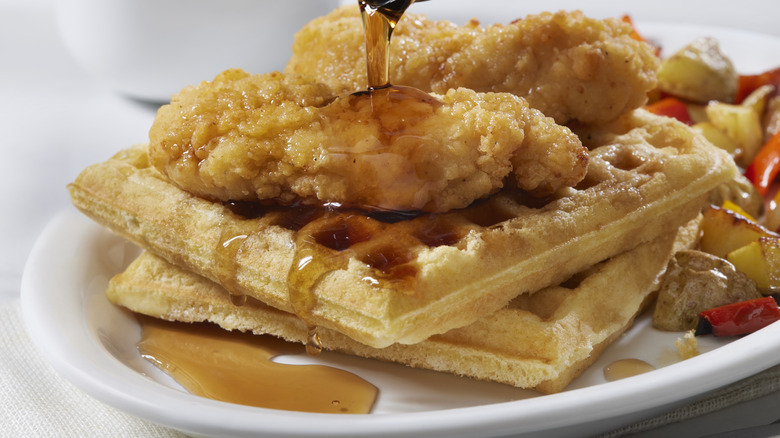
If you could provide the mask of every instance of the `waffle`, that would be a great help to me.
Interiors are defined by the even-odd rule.
[[[237,297],[252,297],[280,310],[297,314],[310,325],[336,330],[364,344],[379,348],[396,343],[412,344],[457,327],[463,327],[506,306],[516,296],[558,284],[579,271],[679,227],[696,216],[710,190],[735,175],[733,159],[678,122],[637,110],[610,124],[580,132],[581,140],[591,148],[588,174],[579,186],[562,190],[542,202],[510,188],[465,209],[437,215],[368,217],[358,212],[313,210],[291,207],[228,205],[206,201],[175,188],[148,164],[144,145],[125,150],[106,162],[86,168],[69,187],[73,204],[95,220],[170,262],[220,284]]]
[[[320,337],[325,348],[360,356],[394,362],[532,389],[546,393],[559,392],[597,358],[601,352],[628,327],[652,296],[671,255],[678,250],[692,247],[698,235],[698,221],[694,220],[677,234],[669,233],[580,273],[562,285],[544,289],[530,296],[524,295],[513,301],[505,308],[474,323],[413,345],[397,344],[381,349],[365,346],[335,331],[321,330]],[[148,316],[182,322],[213,322],[226,329],[273,335],[295,342],[307,342],[307,325],[295,316],[251,299],[242,307],[233,306],[225,290],[216,284],[179,268],[147,252],[143,254],[122,273],[111,279],[106,295],[112,302]]]

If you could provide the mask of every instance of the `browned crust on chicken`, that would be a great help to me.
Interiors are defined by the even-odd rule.
[[[378,91],[374,96],[334,95],[323,85],[300,77],[275,73],[254,76],[240,70],[228,70],[209,82],[185,89],[160,110],[150,132],[150,156],[154,165],[176,184],[191,193],[211,200],[272,200],[283,203],[335,203],[372,210],[415,210],[441,212],[466,206],[499,190],[513,170],[518,187],[538,195],[547,195],[581,181],[587,169],[587,151],[569,129],[556,124],[516,96],[506,93],[479,93],[463,88],[434,96],[407,88]]]
[[[631,38],[631,26],[618,19],[591,19],[577,11],[561,12],[527,16],[511,23],[482,26],[474,20],[462,27],[448,21],[432,21],[421,15],[407,13],[394,31],[391,46],[390,82],[399,85],[406,85],[441,94],[452,88],[465,87],[479,91],[509,92],[525,98],[530,105],[559,122],[604,123],[646,103],[646,93],[654,88],[659,61],[652,46]],[[314,20],[297,33],[293,49],[293,56],[285,71],[314,77],[338,92],[349,92],[366,88],[367,81],[363,27],[357,6],[345,6],[326,16]]]

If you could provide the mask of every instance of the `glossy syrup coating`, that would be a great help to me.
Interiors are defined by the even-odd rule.
[[[463,207],[500,189],[514,169],[517,183],[524,190],[545,195],[581,181],[587,169],[587,151],[571,131],[530,108],[521,98],[505,93],[479,93],[465,89],[450,90],[445,95],[429,95],[407,87],[390,87],[357,94],[334,96],[324,86],[304,78],[276,73],[252,75],[240,70],[228,70],[212,81],[185,89],[160,110],[150,131],[150,161],[180,188],[207,199],[224,201],[273,199],[284,204],[300,201],[317,204],[334,203],[371,210],[388,210],[441,212]]]

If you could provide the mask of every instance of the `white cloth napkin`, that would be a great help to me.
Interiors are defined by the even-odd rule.
[[[112,437],[185,437],[180,433],[139,419],[96,401],[59,376],[36,350],[24,329],[19,299],[8,303],[0,304],[0,362],[0,437],[84,437],[89,436]],[[780,390],[780,365],[728,386],[701,400],[665,414],[604,435],[614,437],[644,431],[709,413],[746,401],[761,397]]]
[[[0,386],[0,437],[123,437],[131,438],[146,437],[185,437],[181,433],[155,425],[127,414],[101,403],[87,395],[58,375],[37,351],[26,333],[22,318],[19,299],[0,305]]]

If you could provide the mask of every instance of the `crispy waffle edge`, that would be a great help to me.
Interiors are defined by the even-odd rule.
[[[472,324],[412,345],[395,344],[381,349],[369,347],[332,330],[321,330],[320,335],[324,348],[364,357],[400,363],[414,367],[446,372],[481,380],[493,381],[547,393],[560,392],[598,357],[605,348],[624,332],[653,297],[669,259],[676,251],[694,246],[698,236],[698,220],[694,220],[675,233],[668,233],[597,265],[574,287],[555,286],[546,288]],[[122,273],[111,279],[107,292],[110,300],[135,312],[162,319],[185,322],[213,322],[226,329],[273,335],[293,342],[306,343],[307,326],[293,314],[280,311],[252,299],[242,306],[233,305],[227,292],[217,284],[168,263],[146,251]]]

